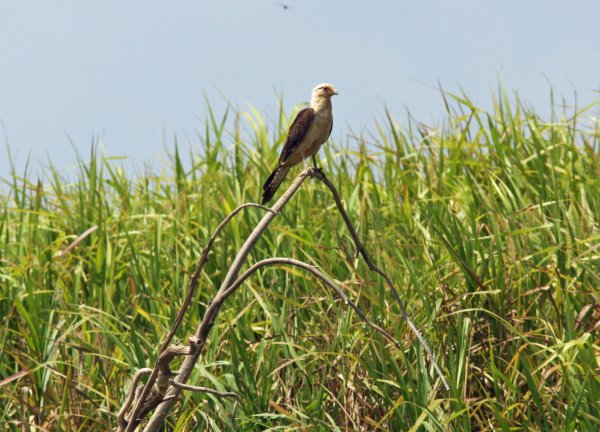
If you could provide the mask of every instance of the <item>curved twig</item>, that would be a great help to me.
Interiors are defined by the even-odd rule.
[[[234,392],[220,392],[216,390],[206,387],[196,386],[185,384],[179,383],[172,381],[169,383],[174,386],[183,390],[193,391],[197,392],[210,394],[222,398],[231,398],[238,399],[239,395]]]
[[[295,259],[289,258],[276,257],[262,260],[256,263],[247,270],[226,290],[222,294],[223,297],[218,299],[221,303],[244,283],[244,281],[259,269],[266,266],[278,265],[285,264],[290,265],[305,269],[311,273],[318,279],[333,290],[343,299],[345,304],[349,305],[366,324],[371,328],[382,335],[401,351],[401,345],[391,334],[368,319],[364,313],[332,280],[320,271],[317,267]],[[206,331],[210,331],[210,326]],[[215,303],[217,302],[217,298],[215,298]]]
[[[266,206],[256,203],[246,203],[236,208],[228,215],[227,215],[215,230],[209,239],[207,245],[204,249],[201,257],[191,278],[186,296],[183,304],[168,335],[163,343],[160,351],[162,352],[168,347],[188,308],[195,293],[201,271],[208,259],[208,256],[217,237],[230,220],[242,210],[249,207],[254,207],[262,209],[268,212],[274,212]]]
[[[137,385],[142,376],[152,373],[153,370],[149,368],[144,368],[137,370],[133,377],[131,385],[128,396],[126,400],[120,410],[117,416],[118,426],[120,430],[127,427],[126,413],[132,404],[134,400],[137,388]]]
[[[336,188],[321,170],[315,169],[309,175],[318,179],[328,187],[332,194],[338,209],[354,241],[356,248],[368,265],[369,269],[377,273],[383,278],[390,289],[401,311],[403,317],[406,321],[410,329],[425,350],[432,363],[446,390],[449,391],[450,387],[441,369],[438,365],[432,351],[419,331],[412,321],[394,285],[388,275],[380,269],[373,261],[367,251],[364,247],[344,207]]]

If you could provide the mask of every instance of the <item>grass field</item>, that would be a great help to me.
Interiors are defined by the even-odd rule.
[[[452,388],[446,392],[382,280],[357,258],[351,239],[324,185],[308,180],[255,247],[250,262],[273,256],[291,257],[311,263],[336,280],[373,320],[389,331],[404,345],[401,351],[369,329],[345,303],[308,274],[292,267],[268,268],[256,274],[225,304],[190,383],[240,393],[234,420],[238,431],[337,431],[597,431],[600,427],[600,136],[597,105],[580,111],[558,108],[545,120],[500,90],[492,112],[480,111],[465,97],[447,95],[448,117],[437,126],[426,127],[414,121],[399,125],[390,115],[374,134],[328,144],[319,154],[323,169],[335,183],[367,249],[398,286],[412,318],[432,348]],[[260,186],[275,164],[290,119],[283,116],[268,123],[253,111],[209,117],[188,164],[175,149],[171,164],[158,172],[127,175],[117,160],[102,158],[94,150],[71,179],[51,167],[41,182],[22,172],[3,179],[5,192],[0,199],[0,425],[11,431],[101,431],[116,427],[116,416],[136,369],[150,366],[182,302],[189,278],[212,231],[229,211],[245,202],[259,200]],[[239,247],[263,213],[250,208],[236,217],[220,236],[202,276],[199,292],[177,336],[184,343],[195,328]],[[233,401],[187,392],[164,431],[233,430]],[[72,242],[94,225],[98,228],[76,245]]]

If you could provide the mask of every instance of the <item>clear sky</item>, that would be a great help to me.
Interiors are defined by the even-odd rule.
[[[196,142],[194,134],[202,128],[206,113],[205,94],[219,113],[225,106],[224,97],[241,110],[252,104],[266,117],[276,118],[278,94],[282,94],[287,112],[297,103],[309,100],[311,87],[323,81],[334,83],[340,94],[334,101],[334,139],[345,140],[350,131],[367,131],[387,106],[400,121],[408,110],[420,121],[431,122],[444,116],[437,85],[454,92],[461,86],[478,106],[490,107],[490,88],[496,88],[501,77],[509,90],[517,90],[522,99],[542,113],[549,111],[549,86],[572,103],[576,91],[580,106],[597,99],[600,86],[600,0],[495,0],[397,1],[263,0],[90,1],[78,0],[0,0],[0,129],[4,137],[0,154],[0,178],[8,175],[8,146],[21,170],[29,154],[38,173],[50,158],[59,169],[68,171],[76,161],[74,147],[86,157],[93,137],[98,137],[107,156],[128,156],[131,166],[158,165],[165,159],[165,147],[172,148],[174,133],[185,147]]]

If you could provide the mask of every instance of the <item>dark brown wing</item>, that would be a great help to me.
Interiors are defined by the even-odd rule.
[[[314,109],[310,107],[307,107],[298,112],[298,113],[289,129],[287,139],[280,155],[279,161],[280,163],[284,162],[289,155],[292,154],[301,142],[312,122],[314,118]]]

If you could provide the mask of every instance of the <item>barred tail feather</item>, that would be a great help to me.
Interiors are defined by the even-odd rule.
[[[286,167],[278,166],[272,173],[264,184],[263,189],[262,203],[263,205],[269,202],[272,198],[278,188],[285,178],[289,170],[290,169]]]

